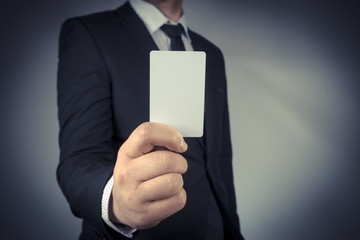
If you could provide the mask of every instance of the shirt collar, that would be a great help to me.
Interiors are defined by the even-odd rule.
[[[165,24],[176,24],[180,23],[184,28],[186,37],[190,42],[191,40],[188,33],[188,28],[184,14],[184,12],[179,20],[180,21],[174,22],[169,19],[159,10],[153,5],[145,1],[141,0],[130,0],[129,2],[137,14],[142,20],[144,22],[148,29],[152,34],[158,30],[159,30],[162,25]]]

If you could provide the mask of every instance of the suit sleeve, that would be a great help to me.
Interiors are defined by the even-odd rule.
[[[57,180],[74,214],[88,222],[100,233],[105,232],[106,228],[101,216],[101,201],[102,193],[107,181],[112,175],[116,154],[112,144],[113,126],[112,127],[111,83],[104,59],[98,46],[90,31],[80,19],[75,18],[67,21],[63,24],[60,35],[57,92],[58,90],[58,114],[60,129],[59,137],[60,155],[60,160],[57,170]]]
[[[225,81],[224,86],[224,93],[222,119],[222,137],[221,141],[220,162],[221,173],[225,183],[225,185],[228,195],[227,197],[230,216],[235,228],[240,232],[239,225],[239,219],[237,214],[236,199],[235,189],[234,184],[232,158],[232,148],[230,130],[230,123],[228,105],[227,87],[225,69],[225,65],[223,55],[221,54],[222,65],[223,73]]]

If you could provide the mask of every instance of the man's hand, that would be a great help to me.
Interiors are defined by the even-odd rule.
[[[114,180],[109,215],[111,221],[128,225],[134,228],[141,229],[145,229],[155,226],[164,219],[179,211],[185,206],[186,200],[186,193],[183,187],[183,181],[182,174],[187,171],[187,161],[179,153],[187,151],[187,145],[180,133],[173,128],[164,124],[146,122],[137,127],[133,132],[128,139],[119,150],[113,176]]]

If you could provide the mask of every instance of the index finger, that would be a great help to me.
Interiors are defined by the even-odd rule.
[[[177,130],[170,126],[163,124],[151,122],[147,122],[138,126],[132,133],[128,139],[121,147],[121,151],[129,158],[136,158],[148,153],[152,151],[156,147],[165,147],[170,150],[176,152],[181,153],[187,151],[187,145],[182,136]]]
[[[128,166],[129,166],[128,170],[133,174],[134,178],[138,181],[146,181],[153,178],[166,174],[171,173],[175,173],[184,174],[188,168],[188,164],[185,158],[182,156],[180,154],[165,150],[161,150],[159,151],[154,151],[133,160]]]

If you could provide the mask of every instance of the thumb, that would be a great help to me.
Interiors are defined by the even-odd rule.
[[[120,148],[119,153],[124,154],[127,159],[131,159],[139,157],[148,153],[154,150],[154,148],[163,147],[175,152],[181,153],[186,151],[188,147],[181,134],[177,130],[172,127],[168,125],[158,123],[150,122],[145,122],[137,127],[132,133],[128,139],[124,143]]]

